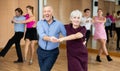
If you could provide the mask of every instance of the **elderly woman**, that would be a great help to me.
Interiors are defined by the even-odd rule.
[[[83,26],[84,27],[80,26],[81,18],[82,18],[82,14],[79,10],[75,10],[71,12],[70,17],[71,23],[67,25],[65,25],[66,30],[67,34],[67,36],[65,37],[60,38],[59,40],[60,42],[65,41],[67,41],[67,52],[68,66],[68,71],[87,71],[88,58],[88,54],[87,49],[84,43],[85,40],[86,28]]]

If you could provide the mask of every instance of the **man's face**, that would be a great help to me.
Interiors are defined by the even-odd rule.
[[[52,20],[53,12],[52,8],[48,6],[49,7],[44,7],[43,12],[43,16],[45,20],[49,22],[50,21]]]
[[[20,13],[17,11],[15,11],[15,15],[18,16],[20,16]]]
[[[89,17],[91,13],[88,9],[85,13],[85,16]]]

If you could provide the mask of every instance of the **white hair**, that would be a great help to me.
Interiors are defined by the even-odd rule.
[[[82,17],[82,12],[78,10],[73,10],[70,15],[70,19],[74,17],[80,17],[80,21]]]

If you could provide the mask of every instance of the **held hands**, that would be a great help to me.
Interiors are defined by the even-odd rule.
[[[59,42],[63,42],[64,40],[64,38],[59,38],[59,39],[53,36],[51,36],[50,39],[51,42],[55,43]]]
[[[64,40],[64,38],[59,38],[58,40],[59,42],[63,42]]]
[[[50,37],[50,41],[54,43],[58,42],[58,39],[56,37],[52,36]]]

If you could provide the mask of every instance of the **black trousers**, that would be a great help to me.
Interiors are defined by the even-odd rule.
[[[120,38],[120,28],[116,28],[117,38],[117,48],[120,48],[119,44]]]
[[[18,59],[18,61],[23,61],[21,50],[20,44],[20,40],[21,40],[24,34],[23,32],[15,32],[14,36],[10,39],[9,40],[6,45],[2,50],[0,54],[0,55],[4,57],[12,45],[15,44],[16,48],[17,55]]]
[[[89,41],[91,31],[89,30],[87,30],[86,35],[86,45],[87,47],[88,39]]]
[[[40,47],[38,47],[37,51],[39,64],[40,68],[40,71],[51,71],[52,68],[54,64],[55,63],[59,53],[59,49],[58,48],[51,50],[44,50]]]
[[[110,33],[110,37],[112,37],[112,31],[111,26],[107,26],[105,27],[107,38],[107,42],[109,42],[109,31]]]

